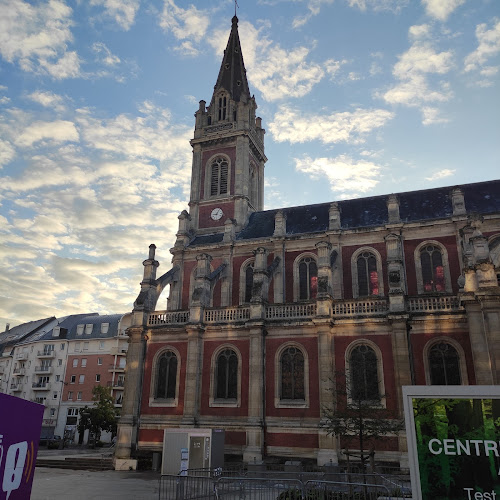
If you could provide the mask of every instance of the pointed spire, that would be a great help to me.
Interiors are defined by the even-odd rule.
[[[238,19],[236,15],[232,18],[232,26],[231,31],[221,66],[216,84],[213,91],[216,92],[222,88],[226,89],[230,93],[231,97],[234,101],[240,101],[243,96],[249,99],[250,95],[243,58],[238,31]]]

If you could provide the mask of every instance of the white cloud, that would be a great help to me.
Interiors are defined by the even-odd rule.
[[[352,144],[363,143],[365,135],[383,126],[394,116],[391,112],[381,109],[366,110],[358,109],[352,112],[339,112],[328,115],[315,115],[311,113],[305,114],[296,109],[282,105],[268,127],[275,141],[280,142],[288,141],[294,143],[299,143],[318,140],[326,144],[344,142]]]
[[[92,50],[97,54],[98,60],[104,64],[104,65],[112,67],[117,65],[121,62],[119,57],[113,54],[106,45],[102,42],[95,42],[92,46]]]
[[[382,95],[383,99],[389,103],[421,108],[428,107],[430,103],[445,102],[452,98],[452,92],[448,81],[431,81],[431,75],[445,75],[453,68],[453,53],[449,51],[437,52],[429,41],[419,40],[428,34],[428,30],[422,26],[410,27],[410,36],[416,39],[408,51],[399,56],[398,60],[393,69],[393,74],[399,82]]]
[[[107,16],[111,18],[124,30],[129,30],[134,22],[135,16],[139,7],[140,0],[90,0],[90,5],[103,7]]]
[[[356,161],[347,155],[343,155],[333,158],[325,158],[325,157],[313,159],[306,155],[302,158],[298,159],[294,159],[297,171],[310,175],[315,180],[326,178],[330,185],[332,191],[340,194],[340,198],[346,198],[359,196],[359,194],[366,193],[373,189],[378,183],[380,179],[381,167],[373,162],[362,160]]]
[[[423,120],[422,122],[424,125],[428,125],[440,123],[448,123],[450,120],[440,115],[440,110],[434,107],[428,106],[424,106],[421,110],[423,115]]]
[[[52,92],[48,91],[36,91],[26,96],[31,100],[45,107],[50,108],[54,110],[59,112],[65,109],[63,97]]]
[[[476,37],[478,41],[478,47],[464,59],[464,71],[467,72],[479,71],[481,75],[487,79],[476,82],[482,86],[489,86],[493,84],[489,78],[496,75],[498,71],[498,66],[485,66],[486,62],[493,57],[497,56],[500,51],[500,20],[495,19],[492,28],[488,29],[487,23],[479,24],[476,28]]]
[[[266,101],[273,101],[282,99],[303,97],[308,94],[317,83],[323,79],[325,71],[333,76],[341,63],[329,59],[323,63],[308,62],[310,50],[306,47],[300,46],[290,50],[283,49],[279,44],[272,41],[263,33],[270,26],[266,23],[257,28],[247,22],[240,22],[239,31],[243,52],[245,56],[245,64],[251,84],[259,90]],[[227,40],[227,29],[216,30],[208,41],[221,57],[226,44]]]
[[[432,181],[440,180],[444,178],[452,176],[455,174],[456,170],[447,169],[443,169],[443,170],[436,172],[432,175],[430,177],[426,177],[426,180],[431,182]]]
[[[422,2],[425,7],[427,15],[441,21],[446,21],[449,16],[455,9],[464,4],[466,0],[422,0]]]
[[[23,147],[29,147],[38,142],[43,140],[47,140],[59,143],[67,141],[78,141],[79,135],[74,123],[62,120],[58,120],[51,122],[46,122],[38,121],[28,126],[16,140],[16,145]]]
[[[292,22],[292,27],[295,29],[302,26],[308,22],[312,17],[318,15],[320,11],[323,4],[332,4],[335,0],[308,0],[308,3],[307,7],[309,11],[306,15],[296,17]]]
[[[369,9],[376,11],[388,10],[387,11],[399,12],[400,10],[408,5],[409,0],[347,0],[347,2],[350,7],[357,8],[362,11]]]
[[[205,36],[209,23],[209,17],[207,11],[198,9],[191,4],[187,10],[177,6],[173,0],[164,0],[163,10],[160,16],[159,21],[160,26],[167,32],[171,32],[177,40],[182,40],[182,44],[175,49],[186,55],[192,56],[197,55],[199,51],[193,44],[193,42],[200,42]]]
[[[77,76],[80,69],[80,61],[76,52],[67,52],[67,46],[73,40],[71,29],[73,22],[71,18],[72,9],[60,0],[51,0],[33,5],[22,0],[0,0],[0,51],[1,55],[11,63],[18,62],[23,71],[47,73],[55,79],[59,79]]]
[[[7,164],[14,158],[15,154],[15,150],[13,146],[7,141],[0,139],[0,167]]]

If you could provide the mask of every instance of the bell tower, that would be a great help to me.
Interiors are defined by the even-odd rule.
[[[232,28],[209,106],[202,100],[196,113],[194,137],[191,141],[193,153],[190,205],[190,214],[191,229],[198,233],[224,232],[224,222],[229,219],[235,220],[236,230],[241,229],[246,223],[251,212],[263,210],[264,166],[267,159],[264,153],[264,130],[261,125],[261,119],[256,116],[257,105],[249,90],[238,31],[238,19],[235,15],[232,19]]]

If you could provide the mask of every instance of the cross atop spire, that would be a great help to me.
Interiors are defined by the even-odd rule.
[[[236,15],[232,18],[232,27],[217,80],[214,90],[215,93],[222,88],[228,91],[234,101],[246,100],[250,95],[248,83],[241,48],[238,30],[238,19]],[[235,10],[237,4],[235,1]]]

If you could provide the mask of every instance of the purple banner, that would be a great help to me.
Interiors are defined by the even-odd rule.
[[[30,498],[43,416],[45,406],[15,397],[0,393],[0,500],[25,500]]]

